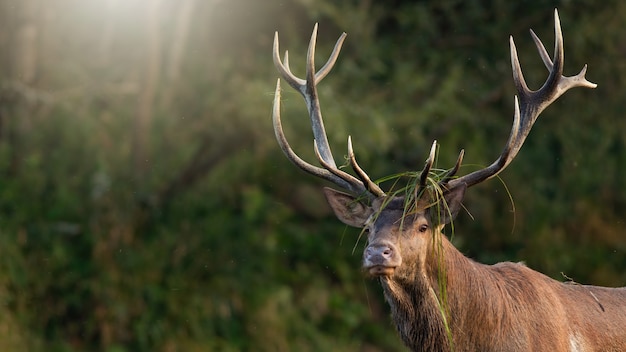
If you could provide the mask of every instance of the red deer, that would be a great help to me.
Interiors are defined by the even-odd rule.
[[[337,167],[333,158],[323,125],[316,86],[333,68],[345,37],[345,33],[339,38],[327,63],[316,73],[314,64],[317,24],[314,29],[308,49],[305,80],[291,73],[286,52],[283,60],[279,57],[278,36],[276,32],[273,47],[274,63],[284,80],[301,93],[306,102],[314,133],[314,149],[321,167],[306,162],[295,154],[283,133],[280,117],[280,78],[277,83],[273,111],[273,123],[277,141],[287,158],[304,171],[331,182],[351,194],[325,188],[324,193],[336,216],[347,225],[364,228],[368,241],[363,256],[363,270],[379,279],[400,338],[413,351],[626,351],[626,288],[610,288],[559,282],[520,263],[504,262],[493,265],[485,265],[468,259],[455,248],[441,230],[456,217],[467,188],[496,176],[515,158],[538,115],[571,87],[597,87],[585,78],[586,66],[575,76],[563,76],[563,41],[558,14],[555,10],[555,58],[550,58],[543,44],[531,29],[531,34],[550,76],[539,90],[533,91],[528,88],[523,77],[514,43],[510,37],[510,46],[514,83],[518,94],[515,98],[513,124],[508,141],[497,160],[487,167],[459,177],[455,176],[463,159],[462,150],[454,167],[436,175],[432,167],[434,160],[436,141],[424,168],[415,178],[414,187],[403,193],[386,193],[363,170],[357,163],[350,138],[348,138],[348,159],[356,177]]]

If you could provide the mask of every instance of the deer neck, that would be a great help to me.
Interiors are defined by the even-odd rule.
[[[411,275],[403,277],[382,277],[381,281],[386,299],[390,305],[392,317],[399,333],[406,345],[414,350],[437,351],[451,351],[452,337],[459,324],[463,325],[463,311],[471,305],[461,302],[468,302],[468,296],[477,294],[466,289],[472,280],[481,280],[480,276],[472,272],[481,269],[476,263],[462,255],[447,239],[442,233],[434,238],[429,250],[424,259],[411,270]],[[478,302],[485,301],[478,297],[471,297],[471,301]],[[475,281],[472,286],[476,285]]]

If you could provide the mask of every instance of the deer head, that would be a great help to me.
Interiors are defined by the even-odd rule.
[[[445,190],[443,194],[427,189],[423,193],[416,196],[401,196],[389,198],[377,198],[369,206],[357,201],[350,195],[328,188],[324,189],[325,194],[336,216],[343,222],[351,226],[364,228],[368,236],[368,245],[363,254],[363,269],[373,276],[395,276],[408,279],[414,278],[418,270],[425,270],[427,254],[434,248],[436,237],[441,235],[441,229],[453,219],[459,211],[466,187],[464,183],[452,189]],[[403,261],[411,265],[402,265]]]
[[[415,185],[398,197],[397,193],[387,195],[363,170],[357,163],[350,138],[348,136],[348,158],[356,177],[340,169],[336,165],[326,136],[316,86],[331,71],[347,34],[340,36],[327,62],[319,71],[315,72],[314,55],[318,25],[315,25],[308,48],[305,79],[298,78],[290,70],[287,51],[282,62],[279,56],[278,32],[274,35],[273,58],[276,67],[288,84],[301,93],[306,102],[314,133],[314,150],[321,166],[315,166],[306,162],[295,154],[283,133],[280,116],[280,78],[277,83],[273,111],[273,123],[277,140],[286,157],[304,171],[329,181],[349,192],[349,194],[326,188],[324,193],[336,216],[347,225],[364,228],[368,235],[368,244],[363,255],[363,267],[371,275],[387,277],[404,277],[424,268],[429,252],[433,247],[433,240],[440,236],[442,227],[452,221],[459,211],[466,189],[498,175],[516,156],[540,113],[566,91],[574,87],[593,88],[597,86],[585,79],[586,65],[577,76],[563,77],[563,41],[558,14],[555,10],[555,43],[554,58],[550,58],[543,44],[531,29],[531,34],[549,74],[547,79],[541,88],[535,91],[528,88],[523,77],[513,39],[509,39],[514,83],[518,94],[515,98],[513,123],[508,140],[498,158],[489,166],[460,177],[455,176],[463,160],[464,153],[462,149],[454,166],[442,175],[433,176],[431,169],[435,158],[436,142],[432,145],[430,154],[422,171],[416,179]]]

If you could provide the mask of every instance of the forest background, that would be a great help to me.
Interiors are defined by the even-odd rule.
[[[345,152],[347,135],[352,135],[360,162],[374,178],[422,167],[432,140],[440,141],[439,167],[451,167],[460,148],[466,149],[464,173],[494,161],[507,138],[512,120],[514,88],[511,76],[508,35],[514,36],[529,85],[536,90],[548,76],[527,30],[532,27],[552,53],[554,40],[553,8],[559,8],[565,41],[565,75],[573,75],[589,63],[588,77],[599,88],[571,90],[543,113],[518,157],[500,177],[470,189],[464,203],[468,211],[456,219],[454,243],[464,254],[481,262],[520,261],[559,280],[610,286],[626,286],[626,118],[626,1],[492,1],[179,0],[0,0],[0,351],[399,351],[403,349],[390,321],[378,282],[364,277],[359,266],[364,241],[334,218],[321,194],[323,182],[301,172],[287,161],[276,144],[271,124],[271,108],[277,74],[270,57],[274,31],[280,31],[281,50],[289,48],[291,65],[297,75],[303,72],[305,51],[314,23],[319,22],[318,62],[324,61],[343,30],[349,34],[335,69],[318,88],[330,141],[338,156]],[[286,85],[283,94],[283,123],[294,148],[308,160],[314,161],[309,123],[301,97]]]

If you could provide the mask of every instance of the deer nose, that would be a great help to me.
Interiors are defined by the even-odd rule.
[[[395,266],[399,265],[399,257],[395,248],[394,244],[386,243],[380,243],[376,244],[372,244],[367,247],[364,254],[364,266],[369,267],[382,265],[383,266]]]
[[[385,259],[388,259],[392,257],[393,253],[393,249],[388,246],[384,245],[380,246],[372,247],[367,248],[366,252],[368,256],[381,256]]]

